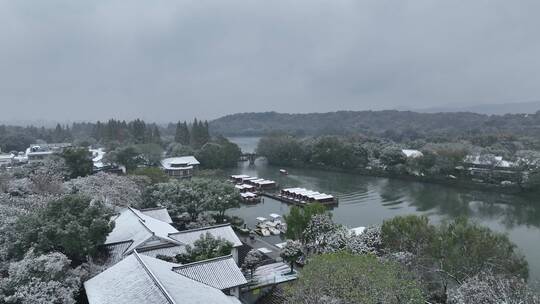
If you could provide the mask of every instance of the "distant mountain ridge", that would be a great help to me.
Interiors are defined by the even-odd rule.
[[[382,111],[343,111],[323,113],[295,114],[289,114],[273,112],[253,113],[240,113],[225,116],[210,122],[210,131],[214,134],[249,136],[262,135],[274,132],[284,132],[301,135],[344,134],[373,134],[411,132],[433,136],[441,135],[458,135],[466,133],[496,133],[507,132],[512,134],[529,135],[537,136],[540,125],[540,113],[532,114],[488,115],[468,112],[436,113],[423,113],[408,111],[384,110]]]
[[[452,112],[467,112],[491,115],[518,114],[533,114],[540,110],[540,101],[531,101],[527,102],[503,103],[497,104],[493,104],[463,105],[456,107],[436,107],[421,109],[415,109],[415,111],[425,113]]]

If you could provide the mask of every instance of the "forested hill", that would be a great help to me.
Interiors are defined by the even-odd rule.
[[[278,131],[302,135],[341,134],[359,133],[370,134],[395,133],[411,132],[420,135],[458,135],[474,133],[504,133],[511,132],[515,135],[537,135],[540,127],[540,112],[529,114],[486,115],[466,112],[452,113],[421,113],[406,111],[384,110],[386,111],[344,111],[324,113],[294,114],[286,114],[273,112],[255,113],[242,113],[225,116],[209,123],[211,132],[229,136],[236,135],[262,135]]]

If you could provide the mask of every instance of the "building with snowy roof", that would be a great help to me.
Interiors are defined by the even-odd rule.
[[[238,248],[243,245],[241,241],[238,237],[232,228],[230,224],[221,224],[223,225],[218,225],[194,229],[181,231],[169,234],[169,237],[182,244],[192,246],[195,241],[199,239],[207,233],[211,234],[215,238],[219,238],[223,239],[232,243],[232,249],[231,253],[235,261],[238,262]]]
[[[402,153],[408,158],[418,158],[423,156],[423,154],[421,151],[413,149],[401,149]]]
[[[191,178],[194,172],[200,164],[198,160],[193,156],[184,156],[180,157],[165,158],[161,162],[161,167],[164,172],[170,176],[176,178]]]
[[[29,146],[26,150],[25,156],[27,157],[29,163],[42,161],[42,160],[51,155],[57,153],[62,153],[66,149],[73,145],[70,143],[52,143],[50,144],[33,144]]]
[[[132,254],[108,269],[84,283],[89,304],[141,304],[145,303],[164,304],[237,304],[241,303],[236,297],[227,295],[218,288],[193,279],[174,270],[182,265],[167,262],[140,254],[135,250]]]
[[[172,220],[166,208],[155,208],[139,210],[129,207],[114,218],[115,226],[112,232],[108,235],[103,248],[104,256],[101,263],[107,266],[113,265],[136,250],[142,255],[153,257],[162,256],[172,257],[186,252],[186,245],[193,246],[195,242],[202,236],[208,233],[216,238],[221,238],[232,243],[233,247],[231,253],[235,261],[238,261],[238,248],[243,244],[233,230],[230,224],[226,224],[194,229],[191,230],[179,231],[171,225]]]
[[[0,152],[0,167],[6,166],[10,166],[14,163],[14,159],[15,155],[11,154],[1,154]]]
[[[181,265],[173,268],[174,271],[187,277],[223,291],[228,294],[238,297],[240,296],[240,287],[248,283],[232,256],[225,256],[212,259],[186,264]]]

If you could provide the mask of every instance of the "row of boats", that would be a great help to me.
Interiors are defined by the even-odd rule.
[[[257,217],[257,222],[255,230],[256,233],[263,236],[280,235],[281,233],[285,233],[286,229],[286,223],[282,222],[280,218],[282,217],[278,214],[272,213],[270,215],[270,219],[263,217]]]

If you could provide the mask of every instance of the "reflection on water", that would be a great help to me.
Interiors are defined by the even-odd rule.
[[[393,179],[371,177],[317,170],[288,168],[289,176],[281,175],[278,168],[267,165],[264,160],[258,159],[254,167],[243,162],[229,174],[246,174],[276,180],[281,187],[302,187],[332,194],[339,198],[339,205],[332,210],[334,220],[351,227],[381,224],[383,220],[399,215],[410,214],[422,214],[428,216],[434,222],[465,216],[494,230],[506,233],[513,242],[517,244],[529,261],[532,280],[540,280],[540,203],[537,197],[526,197],[448,187],[441,185],[422,183]],[[271,213],[287,214],[289,209],[288,205],[265,197],[262,204],[247,206],[228,211],[245,219],[248,225],[253,226],[257,216],[267,216]]]

